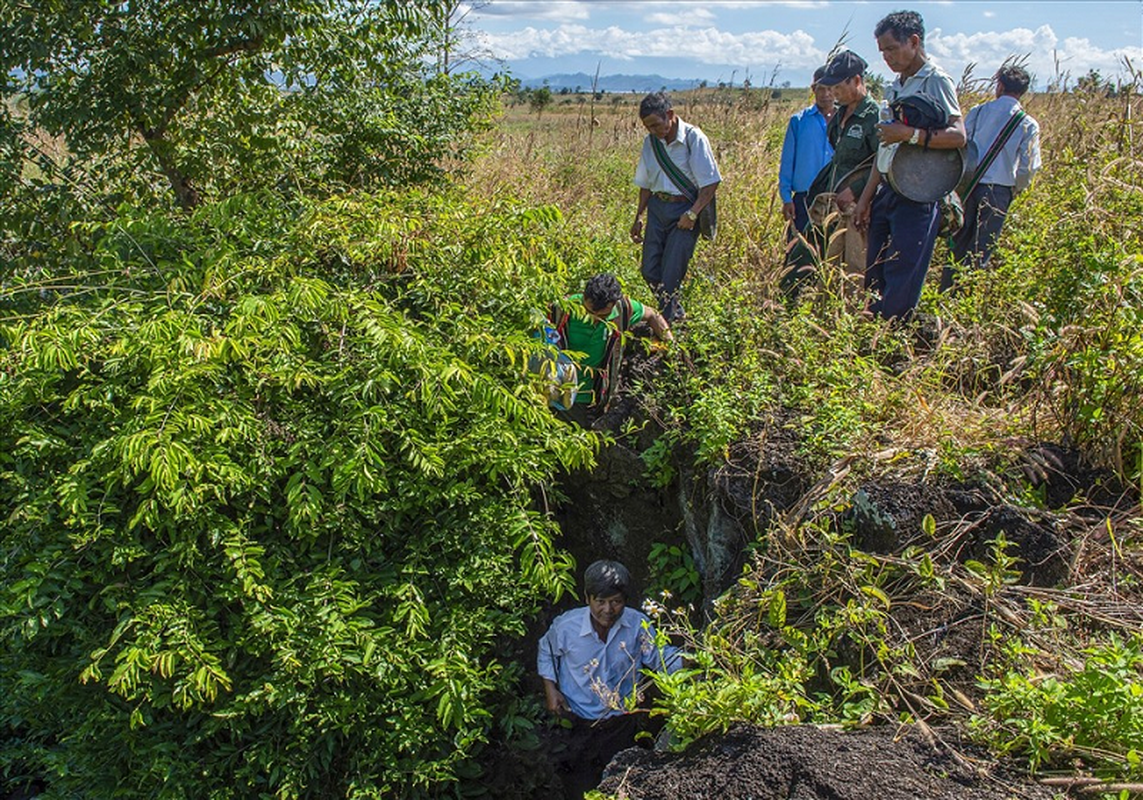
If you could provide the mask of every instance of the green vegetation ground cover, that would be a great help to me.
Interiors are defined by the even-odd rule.
[[[139,118],[109,113],[94,130],[64,123],[83,76],[77,72],[5,106],[0,312],[0,569],[0,769],[9,785],[37,776],[59,797],[440,796],[479,789],[488,742],[527,746],[537,707],[518,697],[522,666],[498,656],[540,607],[572,588],[572,568],[537,497],[558,495],[558,472],[590,465],[598,438],[554,421],[524,370],[540,308],[598,270],[617,271],[636,298],[649,299],[626,235],[635,201],[630,176],[641,135],[631,104],[600,103],[595,127],[578,104],[530,118],[522,107],[478,144],[480,158],[460,163],[457,143],[485,125],[491,86],[408,71],[390,95],[336,80],[294,108],[240,80],[261,73],[235,53],[214,93],[146,95],[174,113],[158,150],[140,138]],[[971,569],[920,549],[886,558],[862,553],[826,517],[856,479],[899,469],[960,479],[1003,474],[1011,440],[1064,439],[1138,486],[1141,454],[1140,191],[1136,95],[1049,95],[1030,104],[1044,124],[1045,173],[1013,210],[996,272],[969,278],[956,297],[925,292],[921,312],[941,321],[928,338],[867,322],[830,280],[791,309],[775,293],[783,243],[773,183],[786,107],[762,92],[708,90],[683,97],[680,112],[713,135],[724,174],[719,241],[701,248],[688,283],[685,343],[650,390],[664,426],[655,458],[714,464],[777,409],[794,426],[809,464],[850,466],[793,529],[761,532],[758,561],[706,630],[679,629],[696,651],[696,671],[663,687],[671,726],[683,742],[736,721],[931,719],[959,703],[942,674],[964,665],[927,663],[894,636],[892,611],[919,588],[987,597],[982,627],[995,660],[980,664],[976,729],[995,747],[1049,766],[1079,752],[1116,775],[1138,775],[1138,733],[1125,716],[1140,694],[1137,621],[1059,625],[1084,597],[1021,594],[1001,546]],[[309,16],[263,18],[241,3],[229,32],[336,36]],[[385,3],[410,46],[385,52],[415,65],[438,22]],[[131,83],[109,79],[139,44],[130,38],[105,44],[104,109],[130,100]],[[1138,549],[1137,515],[1106,517],[1120,571]],[[685,558],[666,549],[660,559],[685,594],[696,585]],[[213,150],[211,114],[225,100],[234,134]],[[7,42],[40,42],[29,20],[3,17]],[[329,149],[290,150],[292,136],[327,129]],[[88,7],[69,6],[66,30],[85,43]],[[145,45],[159,47],[187,20],[171,19]]]
[[[1028,106],[1043,122],[1045,169],[1031,191],[1013,207],[995,271],[966,277],[957,295],[925,290],[919,325],[895,331],[859,317],[858,306],[827,273],[819,289],[793,308],[776,294],[783,246],[772,184],[785,109],[727,100],[726,93],[688,94],[679,113],[712,134],[726,180],[720,190],[721,239],[700,248],[688,282],[684,353],[649,390],[664,432],[645,456],[656,468],[680,456],[713,466],[726,457],[728,447],[771,419],[792,420],[806,457],[822,471],[840,474],[793,529],[762,532],[763,552],[738,587],[720,602],[712,625],[696,631],[686,611],[662,611],[661,623],[698,653],[694,671],[659,683],[669,724],[682,743],[740,720],[771,724],[798,720],[863,724],[879,719],[922,721],[972,717],[972,729],[999,751],[1025,756],[1034,768],[1060,767],[1079,754],[1105,775],[1138,779],[1138,732],[1095,722],[1110,707],[1127,717],[1142,683],[1134,650],[1138,645],[1138,514],[1107,509],[1096,525],[1107,529],[1119,558],[1072,571],[1081,587],[1030,598],[1011,585],[1024,568],[1017,550],[1002,543],[989,558],[966,566],[946,557],[962,529],[933,531],[930,542],[889,559],[860,552],[826,515],[845,510],[859,482],[902,473],[916,480],[984,481],[1006,499],[1035,508],[1044,502],[1016,467],[1022,442],[1063,441],[1080,448],[1089,464],[1108,467],[1137,492],[1140,483],[1139,328],[1141,273],[1137,98],[1130,90],[1115,101],[1101,93],[1033,97]],[[632,291],[641,292],[636,249],[621,242],[634,204],[629,174],[601,195],[597,177],[634,158],[642,132],[618,115],[603,115],[593,137],[569,111],[563,135],[539,146],[540,129],[529,132],[529,148],[581,175],[576,186],[599,203],[576,202],[576,192],[540,181],[542,196],[564,197],[571,222],[627,250],[625,278]],[[893,613],[924,590],[946,592],[951,584],[982,603],[978,653],[966,674],[961,658],[932,658],[900,635]],[[482,162],[480,179],[528,193],[537,186],[528,157]],[[1106,675],[1097,692],[1089,685],[1095,674]],[[1069,611],[1044,612],[1059,600]],[[544,124],[558,130],[554,110]],[[1076,615],[1062,631],[1059,619]]]

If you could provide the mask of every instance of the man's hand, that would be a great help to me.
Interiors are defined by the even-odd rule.
[[[693,230],[697,222],[697,217],[692,220],[685,211],[684,214],[679,217],[677,221],[677,228],[683,230]]]
[[[638,217],[636,217],[630,229],[630,236],[633,242],[637,244],[642,243],[643,239],[642,233],[643,227],[642,220]]]
[[[882,144],[889,144],[907,142],[912,138],[915,129],[911,126],[907,125],[897,121],[877,124],[877,132],[879,139]]]
[[[561,716],[566,712],[570,712],[570,708],[564,696],[554,684],[549,681],[545,680],[545,698],[547,710],[551,713],[557,716]]]
[[[795,221],[795,207],[793,201],[783,203],[782,210],[782,214],[786,221],[791,222]]]
[[[869,225],[871,212],[871,200],[863,193],[862,198],[857,202],[854,213],[853,220],[853,224],[856,229],[861,232],[867,231]]]
[[[851,187],[846,187],[844,190],[836,194],[834,198],[835,205],[843,214],[855,204],[856,200]]]
[[[668,323],[661,313],[657,312],[649,312],[646,317],[647,322],[652,332],[654,339],[659,342],[670,343],[674,341],[674,338]]]

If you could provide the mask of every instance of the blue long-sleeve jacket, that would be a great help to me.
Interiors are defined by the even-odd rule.
[[[815,104],[810,106],[791,116],[788,123],[782,149],[779,173],[779,193],[783,203],[791,202],[794,192],[806,192],[821,168],[832,158],[833,150],[826,136],[827,120]]]

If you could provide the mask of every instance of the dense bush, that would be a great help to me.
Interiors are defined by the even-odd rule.
[[[0,665],[0,767],[7,776],[45,775],[54,796],[147,797],[363,797],[432,795],[453,780],[476,744],[491,735],[496,699],[512,688],[515,672],[496,659],[496,641],[517,634],[540,602],[570,587],[567,558],[552,546],[553,523],[532,510],[532,492],[561,470],[591,459],[590,438],[555,421],[522,372],[536,303],[564,291],[566,242],[555,210],[476,206],[460,196],[385,195],[293,208],[267,194],[239,197],[182,219],[125,210],[107,224],[88,224],[64,282],[14,276],[5,286],[0,379]]]

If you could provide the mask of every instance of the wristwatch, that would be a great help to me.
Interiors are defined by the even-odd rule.
[[[686,210],[685,214],[692,222],[696,221],[698,216],[693,210]]]
[[[909,144],[914,145],[918,144],[921,132],[920,128],[914,128],[912,135],[908,141]]]

